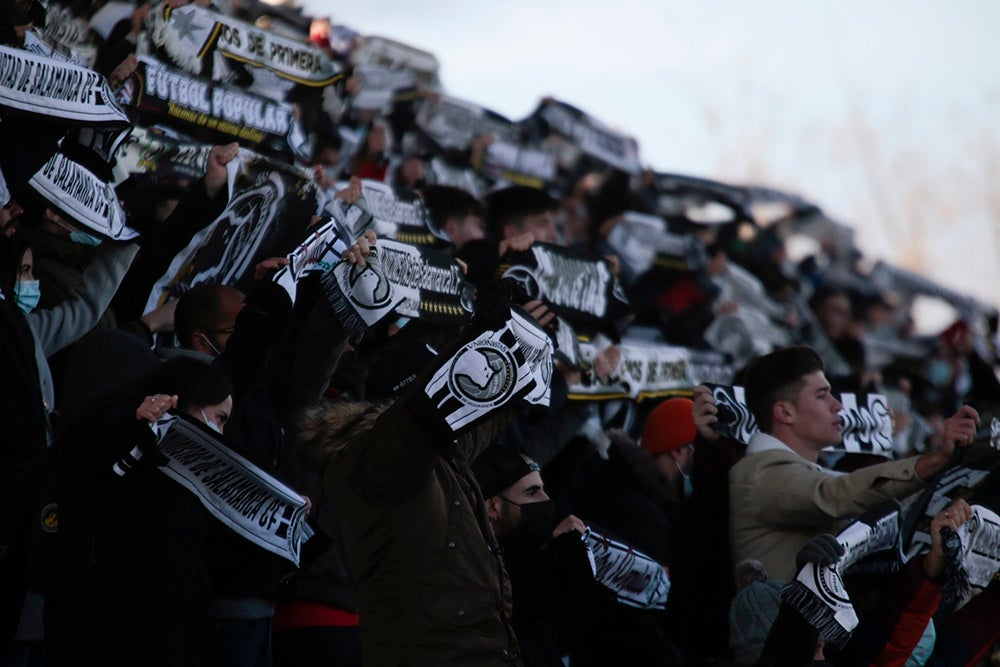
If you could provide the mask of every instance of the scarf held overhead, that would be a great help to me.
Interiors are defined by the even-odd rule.
[[[627,299],[605,259],[592,257],[582,253],[550,244],[536,243],[528,251],[511,251],[504,255],[497,271],[500,278],[512,278],[520,283],[531,298],[544,298],[556,314],[577,325],[601,326],[610,324],[620,331],[633,315]]]
[[[838,397],[843,406],[839,414],[843,422],[842,438],[839,443],[832,445],[833,450],[855,453],[892,454],[892,425],[886,397],[880,394],[867,394],[860,396],[854,393],[843,392]],[[713,428],[723,436],[746,444],[759,429],[747,405],[743,387],[704,383],[711,389],[718,411],[718,421],[712,424]]]
[[[240,287],[252,279],[255,264],[263,260],[273,238],[303,228],[316,207],[315,187],[310,176],[302,170],[270,160],[241,149],[240,157],[228,164],[236,176],[227,206],[217,219],[193,236],[187,247],[176,255],[167,271],[153,286],[146,307],[147,312],[196,285],[210,283]]]
[[[154,47],[162,48],[172,62],[191,73],[198,75],[206,74],[206,64],[215,54],[235,64],[245,63],[253,76],[253,70],[264,70],[286,81],[310,87],[324,87],[336,81],[341,75],[339,69],[328,56],[310,44],[289,39],[193,4],[174,8],[164,3],[151,10],[147,22]],[[214,58],[211,75],[214,80],[221,80],[227,68],[213,66],[222,62]]]
[[[305,136],[289,104],[258,95],[242,88],[199,78],[186,72],[174,69],[152,58],[144,57],[139,62],[128,103],[136,107],[149,123],[162,123],[220,144],[237,140],[246,147],[261,147],[268,150],[302,154]]]
[[[121,128],[130,125],[129,118],[116,100],[105,77],[91,70],[60,60],[0,45],[0,111],[7,113],[18,113],[44,117],[47,121],[74,124],[88,124]]]
[[[436,238],[430,229],[428,211],[418,196],[396,191],[391,185],[369,179],[362,179],[362,195],[354,204],[348,204],[342,199],[330,196],[328,190],[323,195],[328,199],[324,210],[341,226],[343,237],[353,239],[360,237],[364,231],[371,229],[378,237],[418,244],[432,244]]]
[[[126,226],[126,217],[113,188],[84,167],[60,153],[56,153],[29,181],[29,185],[51,206],[68,219],[113,240],[129,240],[137,237],[138,233]]]
[[[552,342],[544,330],[517,306],[510,310],[510,319],[500,329],[484,332],[463,346],[437,368],[424,390],[437,414],[453,432],[458,433],[484,420],[508,403],[522,397],[529,403],[548,406],[549,402],[549,388],[552,372]]]
[[[396,308],[397,313],[402,316],[420,319],[429,323],[444,326],[457,326],[468,322],[474,310],[473,285],[466,281],[461,266],[450,256],[445,253],[396,241],[379,241],[383,271],[401,300]]]
[[[276,272],[272,280],[285,289],[293,303],[296,301],[298,281],[305,276],[315,272],[326,272],[333,268],[347,248],[347,244],[338,236],[336,223],[327,221],[315,230],[286,257],[290,263]]]
[[[582,111],[568,104],[554,100],[545,100],[535,114],[545,122],[551,132],[562,136],[572,142],[583,152],[617,169],[633,174],[638,173],[641,169],[638,152],[638,144],[635,139],[613,129]]]

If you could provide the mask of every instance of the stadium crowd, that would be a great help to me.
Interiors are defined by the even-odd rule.
[[[1000,661],[1000,483],[1000,342],[997,309],[912,272],[863,256],[848,227],[794,193],[647,169],[636,140],[556,98],[544,98],[529,117],[515,121],[443,91],[434,54],[276,4],[246,0],[135,2],[0,0],[0,494],[0,612],[4,667],[78,664],[263,667],[377,665],[978,666]],[[936,299],[954,311],[954,323],[936,334],[918,334],[913,315],[918,299]]]

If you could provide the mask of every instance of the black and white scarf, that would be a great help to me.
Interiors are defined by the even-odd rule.
[[[544,330],[519,307],[512,307],[509,321],[499,329],[486,331],[460,347],[454,355],[440,363],[424,390],[437,414],[453,432],[463,431],[490,417],[493,413],[514,400],[522,398],[529,403],[548,406],[549,402],[549,388],[552,372],[552,342]]]
[[[643,609],[664,609],[669,595],[670,580],[662,565],[649,556],[625,544],[600,534],[588,526],[581,538],[586,548],[588,559],[595,581],[615,593],[618,602],[628,606]]]
[[[584,372],[581,382],[570,387],[568,396],[571,400],[602,401],[628,398],[637,402],[674,396],[690,396],[692,386],[720,380],[732,381],[733,372],[725,357],[716,353],[626,338],[617,345],[619,361],[607,380],[602,382],[591,372]],[[595,354],[591,343],[577,341],[583,371],[591,371]]]
[[[628,300],[606,260],[552,244],[536,243],[526,251],[510,251],[503,257],[497,270],[498,277],[514,279],[520,283],[531,298],[544,298],[554,312],[575,325],[611,329],[616,335],[623,331],[633,316]]]
[[[422,245],[431,245],[439,238],[431,229],[427,208],[416,194],[401,192],[389,185],[379,181],[362,179],[362,196],[353,204],[348,204],[341,199],[330,196],[329,192],[323,194],[328,199],[324,209],[341,227],[344,238],[357,238],[368,229],[373,230],[380,239],[385,238]]]
[[[950,602],[962,603],[972,591],[978,592],[987,587],[1000,571],[1000,516],[985,507],[978,505],[972,505],[972,518],[960,526],[958,532],[942,529],[943,547],[946,554],[946,583],[942,590],[942,597]]]
[[[138,232],[126,226],[126,215],[120,204],[113,187],[99,178],[87,169],[60,153],[56,153],[29,181],[29,186],[63,216],[109,239],[123,241],[138,238]]]
[[[347,246],[345,242],[338,234],[338,227],[332,220],[322,224],[318,224],[316,229],[290,253],[285,256],[290,263],[278,270],[273,277],[273,281],[280,285],[285,289],[293,303],[296,299],[298,282],[304,277],[315,272],[326,272],[332,269],[340,259]]]
[[[731,384],[735,375],[734,367],[729,357],[724,354],[708,350],[688,349],[688,363],[693,382],[700,384],[712,383],[717,384]]]
[[[382,321],[391,313],[442,326],[461,326],[469,321],[474,310],[473,286],[465,280],[461,267],[448,254],[391,240],[379,240],[368,267],[337,265],[322,278],[328,302],[341,319],[353,340],[360,341],[367,331]]]
[[[338,262],[333,268],[323,274],[321,281],[326,301],[341,321],[352,344],[358,344],[368,331],[387,318],[399,304],[403,297],[396,292],[392,283],[387,279],[381,264],[381,245],[371,249],[364,266],[343,261]]]
[[[465,190],[474,196],[482,198],[490,189],[488,182],[474,170],[470,167],[461,167],[453,165],[439,156],[434,156],[430,161],[427,175],[428,182],[439,185],[446,185]]]
[[[557,325],[555,334],[556,342],[556,347],[555,358],[570,368],[577,370],[581,369],[580,341],[572,327],[566,320],[557,317]]]
[[[69,63],[86,68],[90,68],[89,64],[79,53],[69,50],[57,43],[50,42],[44,34],[40,34],[33,29],[25,31],[24,42],[24,50],[42,56]]]
[[[299,565],[301,543],[310,537],[311,531],[306,523],[306,502],[301,495],[228,447],[205,427],[186,417],[172,417],[160,421],[158,451],[168,462],[158,469],[196,496],[205,508],[230,529],[257,546]]]
[[[628,397],[639,402],[645,400],[680,395],[688,395],[694,383],[690,372],[687,348],[624,340],[617,346],[621,359],[611,375],[612,381],[622,387]]]
[[[105,77],[89,69],[62,60],[0,45],[0,112],[41,116],[50,121],[68,124],[84,124],[120,128],[130,125],[128,116],[118,103]]]
[[[929,549],[931,544],[930,526],[932,519],[957,498],[965,499],[973,509],[973,518],[966,522],[943,544],[949,560],[946,565],[946,584],[941,596],[957,603],[970,593],[977,594],[989,584],[1000,569],[1000,519],[997,514],[997,493],[1000,488],[1000,479],[990,470],[979,470],[957,465],[941,474],[935,486],[925,491],[924,496],[912,505],[907,517],[912,533],[905,548],[909,558]]]
[[[493,134],[495,138],[512,143],[516,141],[515,125],[508,119],[497,113],[470,102],[443,95],[439,100],[425,99],[419,105],[415,118],[416,125],[440,146],[446,149],[465,149],[476,136],[488,133]]]
[[[607,238],[607,242],[621,260],[625,269],[624,273],[631,282],[654,267],[664,270],[687,273],[697,272],[704,268],[707,260],[704,244],[692,234],[676,234],[668,232],[664,220],[656,216],[631,211],[623,214],[623,219],[612,229]]]
[[[381,36],[370,35],[364,36],[358,35],[360,45],[351,52],[351,62],[357,67],[362,68],[369,65],[379,66],[394,71],[407,70],[413,72],[416,81],[430,88],[438,88],[438,77],[439,63],[434,54],[407,44]]]
[[[339,68],[327,55],[310,44],[287,38],[193,4],[175,8],[163,3],[150,11],[146,21],[150,39],[155,48],[162,49],[171,62],[185,70],[197,75],[208,75],[206,64],[212,61],[211,78],[222,81],[232,68],[247,65],[246,70],[254,78],[256,91],[266,95],[272,92],[262,89],[267,82],[283,88],[296,84],[317,88],[327,86],[342,76]]]
[[[554,100],[549,100],[542,103],[535,113],[546,125],[550,133],[554,133],[567,139],[583,152],[614,168],[633,174],[637,173],[642,169],[639,160],[638,144],[635,139],[613,129],[582,111],[566,103]]]
[[[430,249],[391,240],[378,240],[382,271],[393,287],[394,292],[401,300],[396,308],[397,314],[442,326],[459,326],[469,321],[474,310],[473,285],[466,280],[461,266],[448,254]]]
[[[557,161],[551,153],[502,141],[494,141],[488,148],[479,167],[480,174],[494,181],[543,189],[555,179],[557,172]]]
[[[246,147],[305,156],[307,139],[290,104],[253,93],[243,88],[201,78],[171,67],[151,57],[139,58],[139,65],[134,78],[127,86],[129,93],[127,103],[137,108],[146,124],[161,123],[219,144],[237,141]]]
[[[834,565],[804,564],[793,580],[782,589],[782,599],[802,615],[808,623],[818,630],[822,639],[840,647],[847,641],[859,621],[843,582],[843,575],[855,572],[898,572],[902,559],[900,548],[901,528],[900,507],[898,501],[890,500],[855,520],[837,535],[837,540],[845,550],[844,556]]]
[[[658,195],[657,206],[657,213],[671,217],[679,217],[696,224],[724,224],[738,219],[754,220],[751,209],[752,199],[747,188],[686,175],[666,173],[657,173],[655,177],[655,189]]]
[[[740,386],[732,386],[709,383],[705,383],[712,393],[717,411],[717,421],[711,424],[712,428],[722,436],[744,444],[748,444],[752,436],[759,431],[755,418],[747,406],[744,387]]]
[[[870,282],[880,290],[912,295],[917,294],[922,294],[938,298],[950,304],[967,317],[975,318],[978,314],[996,310],[980,303],[974,298],[944,286],[926,277],[891,265],[883,261],[879,260],[868,276]]]
[[[187,247],[176,255],[165,273],[154,285],[146,305],[146,313],[173,296],[178,296],[193,286],[206,283],[228,285],[243,289],[253,280],[254,265],[267,258],[270,243],[276,238],[301,238],[308,220],[316,208],[316,191],[313,179],[307,171],[262,157],[241,148],[240,156],[227,165],[231,174],[230,197],[226,207],[217,219],[193,236]]]
[[[831,449],[851,453],[866,453],[892,456],[892,425],[886,397],[880,394],[866,394],[862,397],[854,393],[845,392],[837,395],[843,407],[839,414],[843,421],[842,440]],[[723,436],[746,444],[759,429],[746,403],[744,387],[704,383],[709,387],[716,402],[718,421],[711,426]]]
[[[756,356],[767,354],[776,349],[793,344],[791,333],[787,327],[778,324],[765,313],[742,304],[736,311],[721,315],[717,315],[704,331],[703,338],[715,351],[729,355],[735,367],[744,367]]]
[[[351,106],[356,109],[383,112],[390,108],[398,92],[413,89],[416,84],[416,74],[412,69],[398,68],[391,68],[373,63],[363,63],[355,66],[354,73],[360,80],[360,88],[351,99]]]
[[[61,51],[69,55],[70,61],[92,69],[96,61],[98,47],[88,22],[82,18],[74,16],[70,8],[54,2],[48,2],[46,8],[46,18],[43,36],[48,43],[56,45],[56,51]]]
[[[130,174],[152,174],[164,180],[198,180],[205,174],[211,145],[175,139],[142,127],[136,127],[119,147],[116,156],[115,183],[118,184],[127,179]]]

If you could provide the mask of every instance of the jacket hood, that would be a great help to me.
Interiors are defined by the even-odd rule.
[[[361,401],[337,400],[325,402],[301,411],[293,422],[293,433],[295,445],[307,468],[322,469],[347,447],[356,437],[369,430],[381,414],[389,407],[389,402],[377,403]]]
[[[637,489],[658,503],[664,504],[677,504],[669,482],[660,471],[654,459],[643,449],[624,431],[617,429],[610,429],[607,434],[611,444],[610,450],[612,454],[612,458],[616,458],[631,477]]]

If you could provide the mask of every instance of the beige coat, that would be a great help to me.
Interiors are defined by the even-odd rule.
[[[848,474],[834,472],[806,460],[770,435],[759,433],[752,438],[746,454],[729,472],[731,541],[734,564],[746,559],[757,559],[766,566],[769,576],[787,582],[795,576],[795,556],[808,541],[824,533],[837,534],[839,520],[855,518],[889,498],[900,499],[920,490],[926,484],[915,473],[915,457],[866,467]]]

